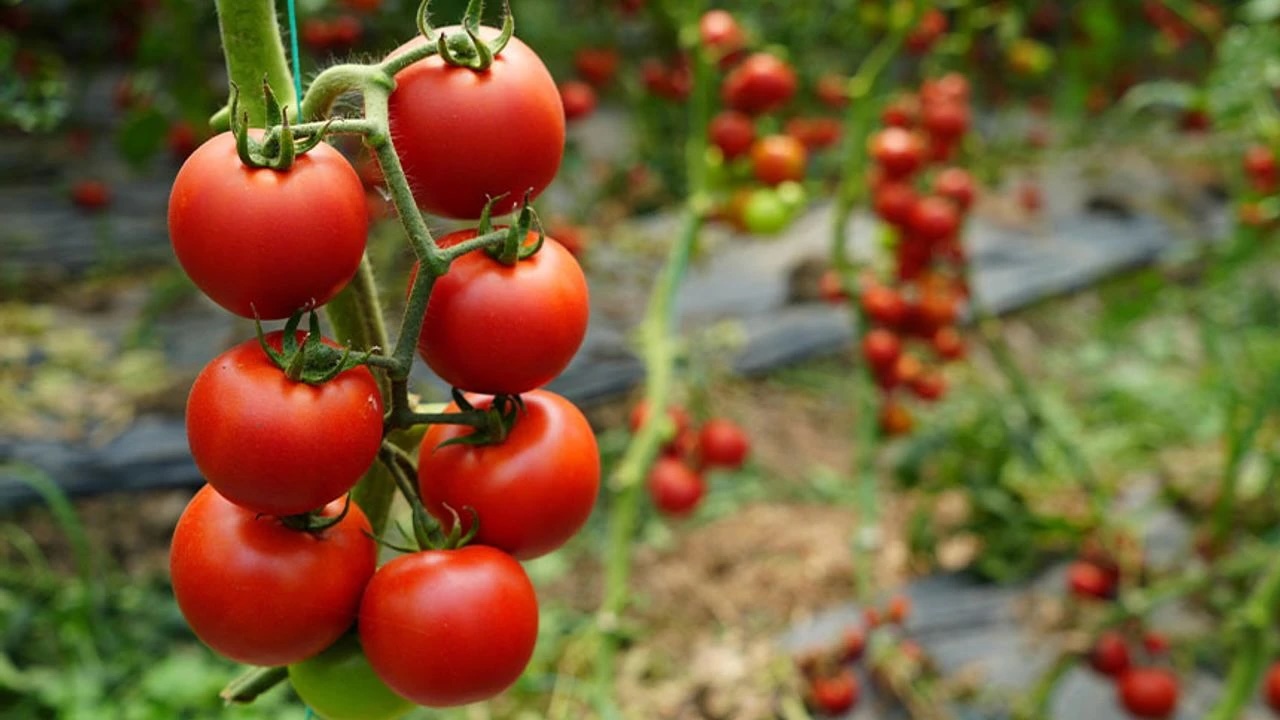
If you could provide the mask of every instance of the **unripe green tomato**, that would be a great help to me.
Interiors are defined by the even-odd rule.
[[[753,234],[769,235],[778,233],[789,225],[793,214],[777,192],[771,188],[761,188],[752,192],[744,208],[743,219],[747,231]]]
[[[415,704],[394,693],[374,672],[363,653],[356,635],[349,633],[319,655],[288,667],[288,675],[296,693],[316,715],[325,720],[396,720],[415,708]]]
[[[803,184],[793,181],[785,181],[774,188],[775,192],[793,217],[805,208],[808,201],[808,194]]]

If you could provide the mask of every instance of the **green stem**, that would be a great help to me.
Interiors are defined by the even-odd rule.
[[[1280,603],[1280,558],[1273,560],[1267,575],[1259,582],[1250,598],[1233,619],[1239,622],[1236,635],[1237,643],[1232,663],[1228,671],[1226,687],[1223,696],[1206,717],[1206,720],[1236,720],[1255,692],[1271,652],[1271,633],[1276,614],[1276,608]]]
[[[266,100],[261,88],[264,77],[281,106],[296,107],[297,100],[277,21],[274,0],[215,0],[229,81],[240,88],[239,111],[248,114],[250,127],[266,127]]]
[[[394,80],[378,67],[354,64],[343,64],[329,67],[316,76],[307,89],[302,100],[300,119],[306,122],[319,121],[326,116],[339,97],[354,90],[366,91],[370,88],[379,88],[389,94],[394,87]]]
[[[287,678],[287,667],[255,667],[233,680],[221,691],[220,696],[228,705],[240,703],[251,703],[258,697],[282,682]]]

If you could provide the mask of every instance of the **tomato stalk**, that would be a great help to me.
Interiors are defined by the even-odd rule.
[[[598,709],[604,715],[611,715],[612,702],[606,690],[614,682],[620,618],[627,608],[632,557],[631,552],[645,477],[660,449],[662,429],[672,387],[677,345],[674,335],[676,322],[675,295],[684,276],[709,207],[706,173],[706,128],[710,119],[712,64],[698,43],[697,25],[690,25],[691,30],[681,34],[681,40],[693,57],[693,89],[690,99],[690,133],[686,139],[685,160],[690,189],[683,208],[680,233],[669,249],[666,261],[651,293],[645,316],[639,328],[646,377],[644,402],[651,409],[627,447],[606,486],[613,492],[606,552],[603,601],[597,613],[595,630],[601,635],[595,676]]]
[[[260,88],[264,78],[282,106],[296,106],[297,101],[292,76],[289,70],[277,21],[274,0],[216,0],[216,6],[228,75],[231,83],[242,88]],[[245,92],[240,99],[239,110],[248,115],[250,127],[264,127],[267,119],[267,104],[264,96],[257,92]]]
[[[227,705],[236,704],[245,704],[253,702],[257,697],[266,692],[287,678],[287,667],[256,667],[236,678],[221,691],[220,696]]]
[[[1257,584],[1253,593],[1234,618],[1236,644],[1234,658],[1228,672],[1225,694],[1207,716],[1205,720],[1233,720],[1238,717],[1256,688],[1273,650],[1270,633],[1276,618],[1276,608],[1280,603],[1280,558],[1273,560],[1267,575]]]

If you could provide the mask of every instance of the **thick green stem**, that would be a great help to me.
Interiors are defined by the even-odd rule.
[[[221,691],[220,696],[228,705],[240,703],[251,703],[258,697],[286,679],[287,675],[287,667],[255,667],[235,679]]]
[[[297,99],[277,21],[274,0],[215,0],[229,81],[240,88],[238,110],[248,115],[250,127],[265,127],[267,120],[265,97],[261,89],[264,77],[281,106],[296,107]]]
[[[1267,574],[1258,584],[1253,593],[1234,619],[1239,622],[1236,634],[1237,641],[1223,696],[1207,716],[1205,720],[1236,720],[1255,692],[1272,650],[1271,632],[1276,616],[1276,609],[1280,604],[1280,557],[1273,561]]]

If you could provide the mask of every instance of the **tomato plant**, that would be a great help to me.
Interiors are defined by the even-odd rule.
[[[533,255],[509,265],[481,250],[470,251],[454,261],[448,272],[435,282],[418,342],[418,352],[436,374],[453,387],[486,394],[521,394],[545,384],[566,368],[585,336],[588,318],[588,288],[580,266],[570,253],[552,238],[548,238]],[[439,240],[445,248],[477,236],[476,230],[461,230]],[[536,243],[537,234],[529,233],[526,244]]]
[[[177,523],[170,551],[170,569],[174,593],[182,613],[197,636],[216,652],[240,662],[272,666],[300,662],[324,650],[352,627],[364,588],[375,570],[376,548],[368,521],[358,506],[335,500],[320,513],[323,518],[335,518],[346,508],[347,514],[334,526],[315,532],[293,529],[279,519],[244,509],[226,500],[208,485],[194,496]]]
[[[374,671],[396,693],[420,705],[443,708],[485,700],[505,690],[520,676],[532,655],[538,628],[538,606],[534,588],[519,563],[506,553],[484,546],[470,546],[455,550],[427,550],[398,557],[379,569],[369,582],[359,609],[359,632],[361,645]]]
[[[523,409],[518,409],[510,433],[499,442],[478,445],[444,444],[469,436],[473,431],[458,425],[432,425],[424,435],[419,456],[418,483],[425,506],[447,529],[453,526],[456,511],[465,529],[471,529],[470,510],[474,509],[479,521],[475,542],[497,548],[523,560],[536,558],[560,547],[581,528],[592,511],[599,488],[600,464],[598,449],[592,429],[580,411],[564,398],[544,390],[535,390],[522,395]],[[474,399],[475,408],[492,408],[493,398]],[[447,411],[459,409],[454,404]]]
[[[360,647],[358,637],[352,633],[344,636],[323,652],[311,658],[288,666],[289,681],[301,700],[323,720],[394,720],[403,716],[414,708],[414,704],[396,694],[376,675]]]
[[[557,86],[540,58],[525,44],[513,36],[486,70],[450,65],[438,54],[423,59],[395,74],[396,87],[389,97],[390,127],[403,168],[419,205],[425,210],[448,218],[477,219],[490,199],[495,199],[492,210],[496,216],[516,210],[527,192],[536,197],[547,187],[559,168],[565,141],[565,116]],[[427,42],[418,36],[393,52],[392,56],[409,51]],[[497,29],[483,27],[479,38],[490,41],[498,35]],[[460,33],[460,28],[441,28],[444,33]]]
[[[319,508],[349,491],[373,462],[382,442],[383,400],[374,377],[366,366],[346,370],[330,381],[316,385],[290,379],[254,339],[237,345],[211,361],[197,376],[187,402],[186,419],[188,442],[197,467],[206,480],[230,501],[259,514],[292,515]],[[284,334],[277,332],[265,337],[269,346],[280,351]]]
[[[200,290],[228,311],[247,318],[278,319],[328,302],[355,274],[365,249],[368,222],[364,190],[352,165],[333,148],[322,143],[300,157],[286,170],[247,167],[238,155],[234,135],[228,131],[207,141],[187,158],[174,181],[169,201],[168,222],[171,243],[180,264]]]

